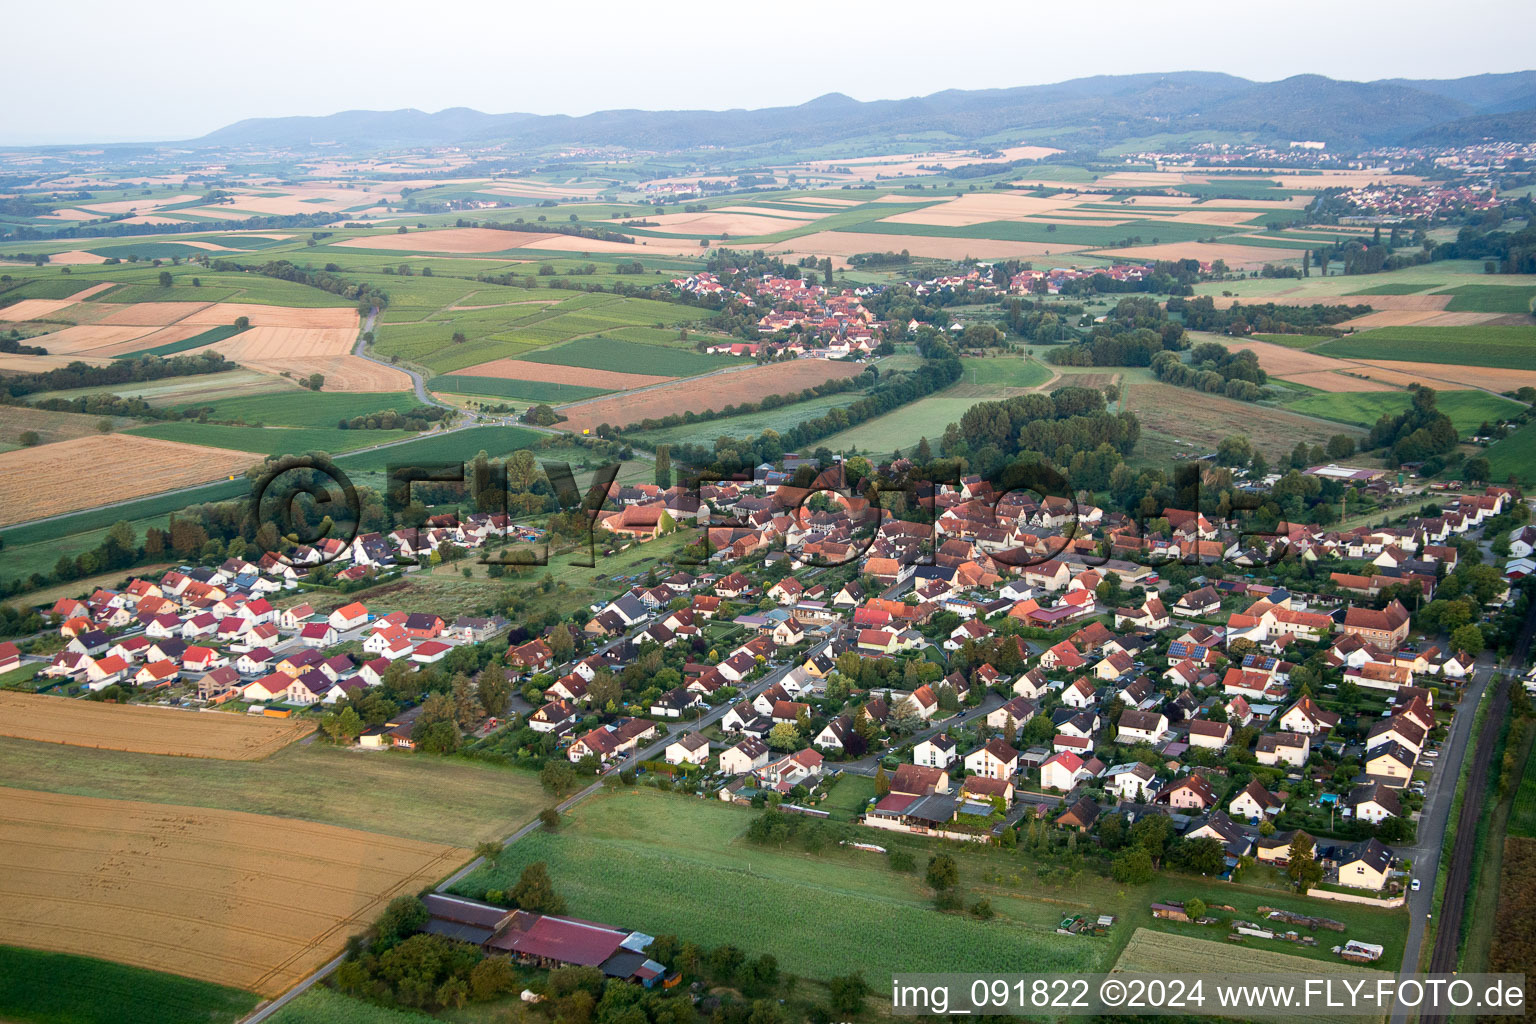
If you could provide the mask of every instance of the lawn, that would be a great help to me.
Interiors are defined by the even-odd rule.
[[[681,377],[692,376],[728,367],[744,365],[747,361],[727,356],[716,356],[648,344],[621,341],[610,338],[582,338],[563,345],[527,353],[519,358],[529,361],[594,369],[619,370],[625,372]]]
[[[1454,296],[1446,308],[1448,312],[1482,312],[1508,314],[1525,314],[1530,312],[1532,299],[1536,299],[1536,287],[1503,285],[1463,285],[1434,294],[1449,294]]]
[[[643,789],[630,789],[589,799],[567,818],[558,834],[539,830],[509,849],[496,866],[479,868],[454,890],[478,898],[489,888],[510,889],[524,865],[544,860],[572,915],[659,934],[673,934],[709,947],[732,942],[751,955],[771,951],[785,969],[804,976],[825,977],[861,970],[873,979],[898,970],[1084,971],[1106,964],[1110,944],[1070,938],[1002,916],[990,922],[934,912],[919,875],[890,873],[879,854],[833,848],[817,854],[752,846],[741,838],[755,811]]]
[[[416,432],[405,430],[344,430],[333,427],[287,428],[207,424],[189,421],[163,423],[132,429],[129,433],[161,439],[277,456],[316,451],[335,453],[414,437]]]
[[[243,1019],[261,1000],[252,993],[164,973],[79,956],[0,946],[0,1018],[20,1024],[119,1024],[124,1021],[153,1021],[157,1024],[215,1024]]]
[[[1052,372],[1050,368],[1032,359],[1011,357],[963,359],[964,383],[1002,388],[1028,388],[1037,387],[1051,379]]]
[[[1520,481],[1526,483],[1536,482],[1536,423],[1529,423],[1490,446],[1485,453],[1491,468],[1490,479],[1503,482],[1512,474]]]
[[[1411,406],[1412,396],[1406,391],[1335,393],[1314,393],[1286,402],[1285,407],[1294,411],[1327,419],[1369,427],[1383,414],[1394,416]],[[1525,407],[1520,403],[1483,392],[1469,391],[1437,391],[1437,408],[1448,415],[1460,435],[1468,435],[1486,421],[1492,423],[1518,415]]]
[[[430,757],[395,751],[368,752],[339,750],[321,740],[290,745],[262,761],[231,761],[128,753],[0,738],[0,777],[11,787],[85,796],[225,809],[300,819],[424,841],[465,846],[512,833],[548,802],[533,773],[464,759]]]
[[[1512,326],[1468,326],[1436,328],[1414,327],[1384,327],[1361,332],[1317,346],[1316,353],[1337,357],[1482,366],[1512,369],[1536,369],[1536,327]]]
[[[268,1020],[273,1024],[432,1024],[444,1018],[405,1009],[384,1007],[350,998],[324,986],[315,986],[286,1005]]]
[[[209,419],[237,421],[252,425],[277,425],[295,427],[335,427],[338,421],[390,410],[403,413],[421,406],[412,393],[376,393],[310,392],[306,390],[289,389],[281,393],[245,397],[233,396],[213,401],[200,400],[182,403],[175,407],[180,410],[212,408]]]

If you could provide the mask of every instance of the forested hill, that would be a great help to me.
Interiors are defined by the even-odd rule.
[[[418,145],[505,143],[528,152],[551,146],[582,145],[684,150],[704,145],[743,149],[805,148],[878,134],[891,139],[928,132],[966,143],[1012,129],[1029,129],[1033,140],[1067,147],[1100,144],[1151,134],[1201,129],[1248,132],[1269,140],[1318,139],[1343,149],[1430,137],[1441,128],[1458,136],[1484,123],[1529,132],[1536,112],[1536,71],[1445,80],[1386,80],[1361,84],[1306,74],[1267,84],[1219,73],[1183,72],[1083,78],[1055,84],[992,90],[951,90],[915,98],[861,102],[836,92],[797,106],[750,110],[602,111],[583,116],[484,113],[461,107],[428,114],[418,110],[350,111],[325,116],[246,119],[184,144],[198,148],[336,145],[376,149]]]

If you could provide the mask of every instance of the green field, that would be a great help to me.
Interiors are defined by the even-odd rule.
[[[1409,408],[1413,399],[1407,391],[1375,392],[1313,393],[1284,403],[1285,407],[1293,411],[1322,418],[1369,427],[1383,414],[1394,416]],[[1525,407],[1520,403],[1478,391],[1437,391],[1437,408],[1448,416],[1460,435],[1468,435],[1485,421],[1492,423],[1517,416]]]
[[[1536,839],[1536,745],[1526,759],[1520,783],[1514,797],[1507,828],[1508,835],[1526,838]]]
[[[9,286],[0,292],[0,308],[7,304],[25,299],[36,299],[55,300],[67,298],[92,286],[92,282],[60,275],[55,271],[55,276],[29,279]]]
[[[1525,314],[1530,312],[1530,303],[1536,296],[1536,287],[1528,286],[1493,285],[1464,285],[1434,294],[1449,294],[1455,296],[1445,309],[1450,312],[1482,312],[1508,314]]]
[[[114,356],[119,359],[136,357],[148,355],[165,356],[213,344],[242,333],[243,329],[232,325],[221,325],[180,341],[172,342]]]
[[[286,1005],[269,1019],[272,1024],[431,1024],[444,1018],[404,1009],[385,1007],[350,998],[324,986],[316,986]]]
[[[907,455],[923,436],[936,446],[948,424],[957,422],[968,409],[984,398],[955,396],[951,393],[965,385],[961,385],[927,397],[845,430],[817,443],[818,447],[824,445],[834,451],[850,452],[855,450],[885,456],[899,448]]]
[[[277,456],[316,451],[335,453],[416,437],[415,432],[406,430],[343,430],[333,427],[287,428],[240,426],[181,421],[163,423],[132,429],[127,433],[167,440]]]
[[[214,1024],[242,1019],[262,1000],[252,993],[182,977],[80,956],[0,946],[0,1019],[25,1024],[121,1024],[128,1021],[162,1024]]]
[[[1536,369],[1536,327],[1506,326],[1435,327],[1383,327],[1360,332],[1317,346],[1316,353],[1337,357],[1482,366],[1511,369]]]
[[[976,385],[1012,388],[1032,388],[1043,384],[1051,378],[1052,372],[1048,366],[1029,358],[1002,357],[998,358],[976,358],[963,360],[964,375],[962,379],[964,383]]]
[[[600,337],[579,339],[563,345],[524,354],[518,358],[529,361],[594,369],[620,370],[624,372],[681,377],[691,376],[734,366],[747,365],[748,361],[728,356],[707,355],[689,351]]]
[[[41,392],[27,397],[32,400],[55,398],[73,399],[101,394],[114,394],[126,397],[140,397],[155,408],[190,405],[189,399],[197,398],[199,407],[219,400],[275,392],[299,394],[311,399],[317,396],[286,380],[251,370],[240,369],[208,374],[164,378],[152,381],[95,386],[76,389]]]
[[[137,241],[97,245],[87,250],[96,255],[110,258],[115,257],[126,260],[131,256],[136,256],[141,260],[202,255],[207,251],[202,248],[172,241],[143,240]]]
[[[845,407],[863,398],[863,392],[855,391],[814,398],[765,411],[694,423],[687,423],[668,428],[625,435],[649,446],[660,444],[707,444],[722,436],[752,438],[769,429],[782,433],[800,423],[820,417],[832,409]]]
[[[536,446],[544,436],[535,431],[519,426],[479,426],[449,433],[435,433],[410,442],[384,449],[340,457],[337,461],[341,468],[349,472],[382,472],[388,465],[412,462],[468,461],[483,449],[493,458],[502,458],[514,451]]]
[[[671,933],[708,947],[732,942],[751,955],[771,951],[787,971],[823,978],[858,970],[876,979],[891,971],[951,970],[959,963],[974,971],[1084,971],[1104,964],[1110,945],[1063,937],[1003,916],[989,922],[935,912],[919,876],[892,874],[877,854],[832,850],[815,855],[750,845],[740,838],[755,812],[721,804],[671,796],[644,788],[591,798],[572,813],[557,834],[538,830],[510,848],[495,868],[480,868],[454,890],[478,898],[489,888],[509,889],[526,863],[545,861],[573,916],[639,929],[654,935]]]
[[[1490,479],[1503,482],[1512,474],[1523,483],[1536,483],[1536,423],[1529,423],[1490,446],[1485,453],[1491,468]]]
[[[1025,219],[1020,221],[992,221],[962,226],[904,223],[885,220],[866,222],[832,229],[862,233],[1012,241],[1100,247],[1114,246],[1128,239],[1139,237],[1142,244],[1188,242],[1223,234],[1224,230],[1210,225],[1173,223],[1150,220],[1137,220],[1109,226],[1086,224],[1049,224]],[[891,216],[902,211],[893,206]]]
[[[429,386],[435,392],[485,396],[512,399],[535,403],[561,404],[608,394],[610,390],[567,384],[489,377],[458,375],[444,375],[432,379]]]
[[[403,413],[421,406],[412,393],[378,393],[312,392],[290,388],[282,393],[241,397],[230,397],[212,401],[182,402],[175,407],[180,410],[212,408],[209,418],[213,420],[234,420],[253,425],[276,425],[296,427],[334,427],[338,421],[390,410]]]
[[[321,741],[293,744],[260,761],[232,761],[139,754],[0,738],[0,775],[10,787],[85,796],[223,809],[292,818],[455,846],[471,846],[481,840],[505,836],[532,818],[547,800],[532,772],[470,760],[415,756],[402,752],[367,754],[341,750]]]

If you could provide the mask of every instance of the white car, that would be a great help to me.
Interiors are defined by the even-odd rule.
[[[1420,891],[1421,887],[1421,881],[1418,879],[1412,879],[1411,884],[1411,890],[1415,892]]]

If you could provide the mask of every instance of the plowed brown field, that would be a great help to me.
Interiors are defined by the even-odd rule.
[[[109,434],[74,439],[0,454],[0,525],[8,525],[209,482],[229,474],[237,474],[263,459],[262,455],[122,434]]]
[[[7,867],[0,884],[0,926],[10,943],[103,958],[234,986],[271,997],[281,994],[340,951],[349,935],[362,931],[390,899],[431,884],[469,856],[460,849],[302,821],[235,812],[0,788],[0,859]]]
[[[121,706],[89,701],[0,691],[0,735],[35,741],[143,753],[230,760],[259,760],[315,730],[314,721],[214,712],[200,713],[137,705]]]
[[[805,359],[786,364],[767,365],[690,379],[631,394],[601,398],[562,409],[568,420],[560,425],[563,429],[576,430],[594,428],[603,423],[622,427],[649,418],[659,418],[690,409],[700,412],[760,399],[769,394],[792,393],[827,380],[858,375],[865,367],[853,363]]]

